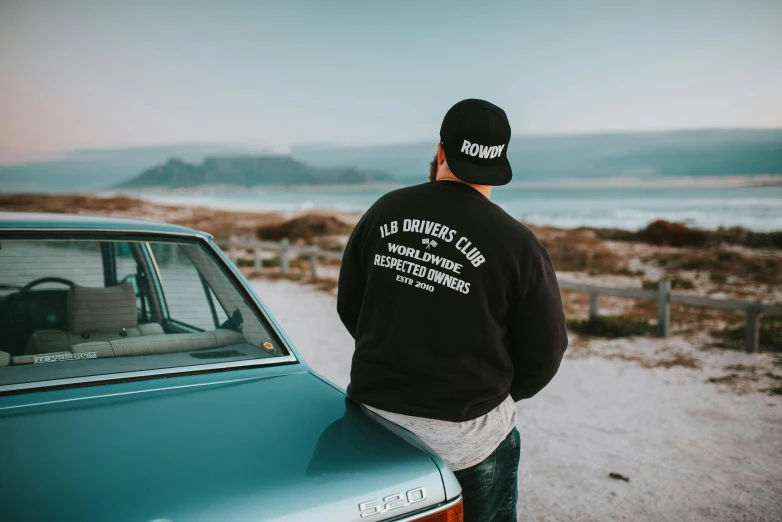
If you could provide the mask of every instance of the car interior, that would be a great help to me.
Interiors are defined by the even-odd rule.
[[[61,240],[49,237],[44,240],[0,239],[0,325],[3,335],[0,345],[0,369],[45,363],[66,365],[87,360],[204,351],[216,348],[249,345],[257,349],[251,355],[265,357],[282,355],[281,347],[219,263],[202,245],[194,243],[91,240]],[[216,362],[206,356],[187,363]],[[240,351],[218,353],[246,355]]]

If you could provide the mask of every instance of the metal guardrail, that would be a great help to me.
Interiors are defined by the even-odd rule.
[[[668,337],[670,324],[670,303],[678,303],[689,306],[726,310],[741,311],[746,312],[746,325],[745,348],[748,353],[759,351],[759,329],[761,316],[782,316],[782,305],[774,304],[763,304],[754,302],[729,299],[719,299],[671,292],[669,280],[660,280],[656,290],[612,287],[579,283],[559,280],[560,289],[589,293],[590,297],[589,316],[594,318],[599,312],[599,295],[607,295],[639,299],[657,300],[658,313],[658,337]],[[342,252],[319,249],[315,247],[291,245],[286,238],[279,242],[239,239],[217,240],[218,245],[223,248],[235,264],[238,259],[238,249],[253,249],[254,269],[262,270],[261,251],[279,251],[282,273],[288,273],[290,255],[306,254],[309,258],[310,274],[313,278],[317,276],[317,258],[342,259]]]
[[[746,323],[745,350],[750,353],[759,351],[759,331],[761,315],[772,316],[782,316],[782,305],[772,304],[763,304],[754,302],[728,299],[721,299],[670,292],[670,280],[660,280],[657,290],[651,290],[632,288],[621,288],[584,284],[566,281],[558,281],[561,289],[590,293],[590,301],[589,314],[591,318],[599,314],[599,295],[606,295],[643,299],[656,300],[658,304],[658,337],[668,337],[670,322],[670,303],[678,303],[690,306],[727,310],[742,311],[746,313]]]
[[[317,277],[317,258],[342,259],[342,252],[331,251],[309,246],[290,245],[289,240],[284,238],[281,242],[238,239],[217,240],[216,244],[225,250],[230,259],[236,264],[238,259],[238,249],[249,249],[253,251],[253,269],[260,271],[262,267],[261,251],[278,251],[280,258],[280,269],[283,274],[288,273],[290,256],[303,255],[309,256],[310,272],[311,277]]]

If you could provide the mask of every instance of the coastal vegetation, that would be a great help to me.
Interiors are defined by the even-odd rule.
[[[293,240],[304,240],[310,243],[317,237],[350,234],[352,227],[333,215],[311,214],[304,215],[258,227],[256,234],[257,238],[263,240],[279,240],[286,238]]]
[[[654,327],[648,320],[622,316],[615,316],[599,315],[583,320],[572,319],[567,321],[567,325],[570,330],[576,333],[584,335],[611,338],[627,337],[631,336],[652,334],[654,331]]]
[[[613,228],[602,228],[594,229],[597,237],[607,240],[628,241],[638,241],[654,245],[679,247],[696,246],[712,246],[722,244],[742,246],[753,248],[771,248],[782,249],[782,231],[766,232],[757,232],[740,227],[720,228],[716,230],[705,230],[689,227],[683,224],[661,220],[656,220],[643,229],[636,231],[631,231]]]

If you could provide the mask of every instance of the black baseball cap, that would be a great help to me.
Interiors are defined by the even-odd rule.
[[[504,185],[512,180],[512,171],[507,156],[507,150],[511,135],[511,128],[505,112],[495,105],[483,100],[475,99],[466,99],[455,104],[445,115],[440,132],[441,141],[449,168],[456,177],[468,183],[493,186]]]

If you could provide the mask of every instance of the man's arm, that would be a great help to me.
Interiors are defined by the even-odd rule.
[[[550,257],[544,247],[536,242],[536,251],[532,260],[529,286],[522,300],[509,311],[509,331],[510,353],[515,369],[514,379],[511,388],[511,395],[514,401],[530,398],[544,388],[551,380],[557,372],[568,343],[563,307],[556,277]]]
[[[349,333],[355,338],[356,329],[363,299],[366,284],[361,256],[363,217],[354,229],[347,243],[342,259],[338,282],[337,309],[339,316]]]

